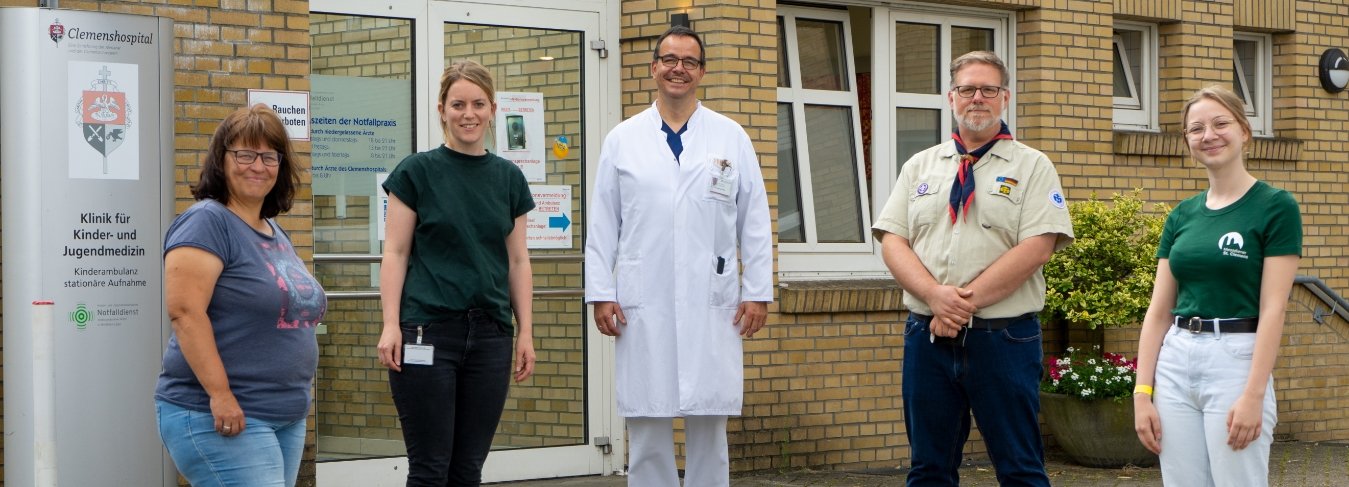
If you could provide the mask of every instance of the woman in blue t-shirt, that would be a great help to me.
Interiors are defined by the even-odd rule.
[[[445,145],[407,157],[391,172],[382,186],[389,195],[380,282],[383,328],[377,347],[379,362],[389,368],[390,389],[397,409],[408,456],[408,486],[477,486],[504,406],[510,378],[523,382],[534,370],[535,354],[532,342],[532,273],[526,242],[526,218],[534,203],[525,176],[515,164],[485,150],[485,141],[496,107],[491,75],[480,63],[460,60],[446,69],[441,78],[438,106]],[[512,315],[518,328],[512,355]]]
[[[1182,129],[1192,157],[1206,168],[1210,189],[1181,202],[1167,217],[1157,255],[1159,260],[1152,299],[1140,333],[1136,391],[1134,395],[1136,432],[1143,445],[1160,455],[1163,480],[1168,485],[1196,486],[1211,485],[1232,486],[1267,485],[1269,451],[1276,419],[1276,405],[1271,376],[1283,329],[1286,305],[1297,268],[1301,246],[1301,224],[1298,206],[1292,195],[1255,178],[1246,170],[1243,155],[1252,133],[1241,100],[1226,88],[1211,87],[1200,90],[1184,104]]]
[[[287,236],[272,218],[289,210],[299,179],[295,156],[283,123],[274,111],[261,104],[236,110],[222,121],[211,140],[198,184],[191,189],[198,202],[177,218],[166,233],[164,252],[166,308],[173,327],[155,392],[158,427],[162,439],[180,473],[194,486],[239,485],[277,487],[295,485],[303,451],[307,417],[318,358],[315,328],[327,308],[324,291],[296,254]]]

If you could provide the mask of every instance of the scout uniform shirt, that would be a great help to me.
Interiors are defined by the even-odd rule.
[[[1006,252],[1025,239],[1048,233],[1058,233],[1054,251],[1065,248],[1073,239],[1071,222],[1056,170],[1044,154],[1015,140],[1000,140],[974,165],[975,199],[968,211],[962,211],[953,224],[948,211],[950,194],[960,162],[954,142],[948,141],[916,154],[904,164],[894,190],[873,228],[876,238],[887,232],[906,238],[919,259],[939,284],[965,287]],[[1046,287],[1042,271],[1038,269],[1029,279],[1000,302],[981,308],[975,316],[987,319],[1012,317],[1041,310],[1044,304]],[[932,315],[932,308],[907,291],[902,299],[911,312]]]

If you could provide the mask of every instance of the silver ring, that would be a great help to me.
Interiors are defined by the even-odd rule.
[[[229,430],[231,429],[231,426],[227,425],[226,424],[223,428],[223,429],[228,431]]]

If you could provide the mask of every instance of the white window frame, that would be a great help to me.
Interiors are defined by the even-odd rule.
[[[1272,36],[1265,34],[1238,32],[1234,34],[1233,58],[1234,70],[1238,78],[1233,80],[1233,91],[1240,91],[1247,101],[1246,114],[1254,136],[1273,137],[1272,120]],[[1235,46],[1235,41],[1254,42],[1256,46],[1256,58],[1254,73],[1247,73],[1239,60]],[[1255,88],[1250,87],[1249,80],[1255,80]]]
[[[871,237],[871,220],[884,206],[898,176],[896,159],[898,151],[894,129],[896,108],[916,108],[940,110],[940,141],[952,130],[952,113],[945,94],[949,86],[950,34],[952,26],[993,29],[994,50],[1005,62],[1009,70],[1010,86],[1015,86],[1016,77],[1014,45],[1015,23],[1011,13],[972,8],[913,4],[882,6],[867,5],[872,10],[872,118],[871,147],[872,175],[870,187],[865,184],[860,131],[860,110],[854,109],[855,142],[858,146],[859,185],[870,206],[864,205],[864,214],[866,246],[857,250],[839,251],[822,247],[807,248],[797,244],[779,244],[779,276],[782,281],[809,280],[893,278],[882,261],[879,242]],[[895,22],[938,24],[941,37],[938,94],[896,93],[893,76],[895,60],[894,27]],[[851,28],[846,11],[779,5],[777,15],[785,17],[788,13],[811,19],[821,12],[834,14],[825,20],[842,19],[845,23],[849,72],[854,74]],[[795,31],[786,31],[788,52],[780,54],[779,62],[788,62],[789,69],[799,69],[795,60]],[[1015,89],[1012,100],[1004,112],[1004,119],[1015,132]],[[800,188],[803,200],[810,197],[804,180]],[[803,118],[794,118],[798,132],[803,129]],[[792,77],[792,87],[800,87],[799,74]],[[802,117],[801,109],[793,106],[793,117]],[[783,89],[779,88],[779,101],[784,103]],[[806,147],[798,137],[797,147]],[[805,174],[804,163],[798,174]]]
[[[1159,130],[1158,115],[1158,93],[1159,89],[1158,62],[1158,49],[1159,43],[1156,25],[1143,23],[1119,21],[1113,25],[1114,31],[1140,32],[1139,59],[1140,67],[1138,76],[1133,76],[1128,49],[1124,45],[1122,36],[1116,35],[1112,36],[1112,50],[1118,49],[1133,97],[1113,97],[1113,124],[1115,129],[1154,131]],[[1112,52],[1112,73],[1114,60]]]
[[[796,272],[809,273],[816,270],[837,268],[839,261],[858,261],[852,267],[874,259],[873,245],[870,228],[872,216],[867,203],[870,199],[866,185],[858,92],[853,55],[851,23],[847,10],[822,9],[792,6],[778,6],[777,16],[782,18],[787,51],[779,60],[787,63],[790,86],[777,88],[777,103],[790,105],[793,119],[793,139],[795,143],[797,167],[796,172],[799,183],[801,214],[804,243],[779,243],[779,267],[785,277]],[[861,222],[862,241],[853,243],[818,243],[815,219],[813,185],[810,177],[809,134],[806,128],[805,109],[807,105],[841,107],[850,110],[855,159],[856,186],[859,190],[858,205],[862,209]],[[836,22],[842,26],[843,32],[847,90],[825,90],[807,89],[802,86],[796,31],[796,19]],[[790,161],[778,161],[784,165]]]

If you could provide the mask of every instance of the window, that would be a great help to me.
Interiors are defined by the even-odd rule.
[[[1155,27],[1149,24],[1119,23],[1114,28],[1112,44],[1113,56],[1113,120],[1115,128],[1150,130],[1158,130],[1157,103],[1157,37]]]
[[[1246,114],[1251,125],[1253,135],[1272,136],[1272,76],[1271,72],[1272,60],[1271,39],[1269,35],[1258,34],[1236,33],[1233,43],[1233,91],[1246,103]]]
[[[782,254],[809,252],[860,253],[871,255],[869,214],[863,164],[857,88],[852,55],[850,22],[847,11],[783,7],[778,10],[779,52],[784,53],[778,71],[779,241]]]
[[[778,201],[779,268],[782,279],[888,278],[877,243],[871,237],[872,218],[885,205],[901,165],[912,155],[949,138],[954,121],[945,94],[950,84],[949,61],[972,50],[993,50],[1014,70],[1015,60],[1009,53],[1010,15],[956,7],[914,6],[823,8],[779,6],[778,135],[779,186]],[[1009,107],[1003,117],[1011,124],[1015,107]]]

